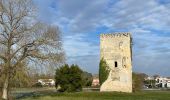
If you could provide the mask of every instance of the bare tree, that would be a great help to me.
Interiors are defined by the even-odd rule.
[[[48,25],[48,26],[36,21],[33,15],[34,15],[34,8],[31,0],[0,0],[0,53],[0,76],[3,75],[5,80],[4,80],[2,92],[3,92],[2,97],[4,100],[8,99],[8,95],[9,85],[11,78],[16,75],[16,71],[20,71],[22,67],[18,66],[23,62],[31,63],[36,63],[40,62],[48,64],[50,64],[53,62],[58,63],[63,61],[64,59],[64,53],[62,49],[60,32],[58,28],[53,26]]]

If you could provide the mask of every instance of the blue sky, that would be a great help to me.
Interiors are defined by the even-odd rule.
[[[132,33],[134,45],[133,46],[133,71],[146,73],[150,75],[157,74],[164,76],[170,76],[170,14],[170,0],[33,0],[38,9],[38,19],[46,23],[55,25],[59,26],[63,34],[63,46],[65,50],[67,59],[67,63],[72,64],[76,64],[80,65],[82,69],[92,73],[98,73],[99,55],[99,37],[100,33],[125,32],[130,32]]]

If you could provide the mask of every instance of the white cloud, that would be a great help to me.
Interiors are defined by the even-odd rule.
[[[77,33],[88,32],[94,30],[99,27],[104,26],[111,28],[116,28],[114,29],[120,28],[127,29],[136,27],[151,28],[157,29],[161,30],[166,28],[167,30],[170,25],[170,20],[168,16],[170,16],[170,9],[169,11],[170,6],[167,4],[165,5],[161,4],[155,0],[122,0],[112,3],[114,1],[108,0],[99,0],[101,1],[93,0],[56,0],[58,1],[52,0],[49,1],[45,0],[34,0],[37,4],[39,9],[40,15],[40,19],[47,21],[51,23],[56,23],[60,25],[62,27],[67,29],[71,32],[79,32]],[[51,5],[55,5],[54,7]]]
[[[60,9],[60,17],[67,17],[68,21],[68,25],[65,26],[68,27],[69,27],[69,31],[74,32],[86,32],[94,30],[96,30],[94,29],[100,25],[100,20],[103,19],[104,15],[104,10],[106,9],[107,5],[107,4],[109,0],[102,0],[98,1],[94,0],[72,0],[68,1],[64,0],[59,0],[58,7],[59,5],[58,9]]]
[[[166,16],[169,16],[170,14],[169,8],[165,6],[160,4],[154,0],[125,0],[121,0],[121,1],[117,3],[114,5],[113,6],[111,10],[112,12],[111,16],[112,16],[111,20],[113,20],[112,22],[114,27],[117,28],[132,28],[137,27],[150,28],[159,29],[166,28],[168,24],[166,23],[169,22],[169,18]],[[115,20],[112,19],[114,18]]]
[[[64,48],[68,57],[82,56],[91,55],[98,55],[99,47],[98,45],[93,45],[93,43],[86,41],[84,41],[85,38],[89,38],[85,36],[87,35],[77,34],[75,35],[65,36],[64,39]]]
[[[37,7],[37,11],[39,19],[42,21],[47,22],[45,23],[50,23],[50,24],[54,22],[56,20],[55,16],[56,18],[56,13],[57,13],[53,7],[51,6],[56,3],[55,1],[57,0],[33,0],[33,1]]]

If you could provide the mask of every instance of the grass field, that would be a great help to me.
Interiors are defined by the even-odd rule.
[[[170,100],[170,91],[142,91],[144,92],[132,93],[125,93],[109,92],[87,92],[71,93],[57,93],[44,96],[31,97],[22,99],[19,100]]]

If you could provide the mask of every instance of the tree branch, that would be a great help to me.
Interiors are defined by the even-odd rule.
[[[27,46],[31,47],[30,46],[32,47],[34,45],[35,41],[31,42],[33,43],[28,43],[24,45],[19,48],[12,54],[11,58],[13,58],[21,49],[26,48],[27,48]]]
[[[7,58],[1,55],[0,54],[0,58],[3,60],[4,60],[5,63],[7,60]]]
[[[23,54],[19,59],[12,67],[12,68],[16,68],[18,64],[20,64],[27,56],[27,48],[25,46],[23,53]]]

